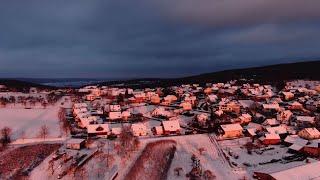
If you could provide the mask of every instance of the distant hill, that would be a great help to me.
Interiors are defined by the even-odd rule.
[[[282,83],[287,80],[299,79],[320,80],[320,61],[311,61],[307,62],[303,62],[273,65],[260,67],[237,69],[208,73],[192,76],[180,78],[171,78],[166,79],[156,78],[148,78],[127,80],[109,81],[99,83],[89,79],[84,79],[83,81],[88,83],[88,85],[93,84],[97,84],[101,86],[105,85],[109,86],[130,87],[134,88],[159,87],[166,87],[176,85],[186,84],[191,83],[196,83],[203,84],[209,82],[225,82],[231,80],[248,79],[260,83],[268,83],[273,84]],[[43,80],[32,79],[32,81],[27,79],[0,79],[0,83],[10,87],[17,88],[35,87],[42,88],[53,88],[55,87],[40,84]],[[51,78],[52,82],[55,81]]]
[[[159,86],[164,87],[168,86],[184,84],[189,83],[199,83],[201,84],[209,82],[225,82],[230,80],[241,79],[253,79],[254,82],[276,84],[288,80],[297,79],[301,79],[320,80],[320,61],[311,61],[307,62],[303,62],[283,64],[272,65],[260,67],[249,68],[228,70],[210,73],[201,74],[199,75],[180,78],[164,79],[138,79],[123,81],[112,81],[108,82],[100,83],[100,85],[117,85],[121,86],[121,84],[128,87],[142,88],[147,87],[154,87]]]
[[[54,87],[50,86],[43,85],[36,83],[29,82],[20,80],[12,79],[0,79],[0,85],[4,85],[10,88],[14,88],[20,90],[27,88],[34,87],[36,87],[40,89],[54,89]]]

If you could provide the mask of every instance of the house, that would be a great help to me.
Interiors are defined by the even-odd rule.
[[[179,120],[173,120],[171,121],[162,121],[163,131],[163,132],[165,135],[174,134],[180,134],[180,130],[181,130],[179,122]]]
[[[209,95],[208,96],[208,100],[212,103],[213,103],[217,102],[218,98],[217,95],[211,94]]]
[[[109,134],[110,128],[109,130],[109,125],[107,124],[89,124],[87,127],[88,136],[92,136],[107,137]]]
[[[209,119],[209,115],[204,113],[200,113],[202,114],[198,114],[196,117],[196,121],[197,120],[199,124],[203,125],[207,124],[206,123]]]
[[[75,103],[73,106],[74,109],[86,108],[89,106],[85,103]]]
[[[146,136],[147,134],[147,129],[145,125],[141,123],[136,123],[138,124],[132,124],[131,129],[134,136]]]
[[[123,118],[122,117],[122,113],[120,112],[109,112],[109,119],[111,120],[115,120]]]
[[[86,100],[89,101],[94,101],[95,100],[97,96],[93,94],[89,94],[85,96]]]
[[[289,109],[294,110],[302,110],[303,109],[303,105],[300,103],[296,101],[292,103],[289,107]]]
[[[163,107],[159,107],[157,108],[153,111],[152,111],[151,115],[156,117],[161,116],[169,118],[173,116],[173,114],[169,111],[165,110],[165,108]]]
[[[164,126],[155,126],[157,127],[153,127],[152,130],[153,134],[156,135],[163,135],[164,134],[163,127]]]
[[[194,105],[197,99],[197,97],[195,96],[187,96],[184,98],[184,102],[189,102],[193,105]]]
[[[111,134],[114,135],[119,136],[121,134],[122,130],[122,128],[118,127],[113,128],[111,130]]]
[[[318,139],[320,139],[320,132],[315,128],[305,128],[299,132],[298,135],[302,138],[309,140]]]
[[[72,138],[66,141],[66,147],[67,149],[78,150],[82,149],[85,145],[85,139],[76,139]]]
[[[284,97],[284,99],[288,101],[289,100],[293,99],[294,98],[294,94],[291,92],[282,92],[282,94]]]
[[[109,111],[112,112],[117,112],[121,111],[121,106],[119,105],[109,105]]]
[[[222,116],[224,112],[221,110],[217,110],[219,111],[215,111],[215,115],[219,116],[218,117]]]
[[[302,151],[307,154],[315,157],[320,157],[320,141],[318,138],[317,140],[313,140],[308,143],[308,144],[304,146]]]
[[[286,135],[288,133],[286,128],[283,126],[277,126],[275,127],[267,127],[266,129],[269,134],[273,134]]]
[[[30,94],[34,94],[38,93],[38,89],[35,87],[30,87],[29,92]]]
[[[272,119],[266,119],[263,123],[264,126],[269,126],[274,127],[280,125],[279,121],[278,121],[274,118],[270,118]]]
[[[182,102],[180,105],[180,107],[182,107],[184,111],[188,111],[192,110],[192,104],[189,102]]]
[[[249,114],[242,114],[239,118],[241,122],[241,124],[246,124],[250,122],[251,122],[252,118],[253,117]]]
[[[250,122],[245,128],[245,132],[247,136],[248,134],[248,136],[253,137],[257,135],[256,133],[259,131],[262,131],[263,128],[261,124],[254,123]]]
[[[176,101],[177,101],[178,98],[176,96],[172,95],[166,95],[168,96],[164,97],[164,101],[168,102],[170,104]]]
[[[154,104],[160,104],[161,100],[161,98],[157,95],[155,95],[151,97],[151,103]]]
[[[265,136],[259,139],[261,140],[263,144],[268,145],[273,145],[280,144],[281,140],[280,136],[277,134],[271,134],[267,133],[266,135],[265,133]]]
[[[278,103],[275,103],[271,104],[263,104],[262,107],[263,105],[263,110],[266,111],[279,111],[280,109],[280,107]]]
[[[121,114],[122,119],[127,120],[128,120],[131,115],[132,114],[128,111],[123,111]]]
[[[7,87],[4,85],[0,84],[0,92],[4,92],[7,91]]]
[[[279,112],[277,116],[277,120],[279,120],[281,122],[288,122],[291,118],[293,115],[293,114],[290,110],[287,110]]]
[[[223,137],[228,138],[232,138],[241,137],[243,134],[243,129],[240,124],[228,124],[226,125],[221,125],[221,128],[223,132]]]
[[[208,87],[204,89],[204,93],[207,94],[211,94],[212,92],[212,88]]]
[[[320,176],[320,170],[319,172],[320,162],[318,161],[316,162],[307,164],[299,166],[284,170],[280,171],[275,171],[271,172],[267,170],[266,171],[258,172],[254,172],[254,175],[255,179],[270,180],[303,180],[318,179]]]
[[[298,126],[301,127],[313,127],[313,126],[315,123],[315,117],[307,116],[296,116],[296,121]]]
[[[294,144],[298,144],[302,146],[305,146],[308,142],[309,141],[301,138],[297,135],[288,135],[284,140],[285,145],[290,146]]]
[[[240,105],[232,101],[232,102],[225,104],[224,103],[220,104],[219,109],[220,110],[224,112],[231,112],[240,113]]]

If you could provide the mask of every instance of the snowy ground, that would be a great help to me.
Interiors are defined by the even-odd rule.
[[[14,139],[20,138],[23,133],[25,138],[34,138],[38,136],[38,133],[41,126],[46,125],[49,130],[49,137],[57,137],[61,136],[60,128],[59,123],[58,116],[58,112],[60,107],[70,107],[71,102],[69,101],[64,102],[65,98],[61,98],[61,100],[57,102],[54,106],[49,106],[45,108],[41,108],[27,109],[17,106],[16,107],[12,107],[0,108],[0,129],[6,126],[12,128],[13,138]],[[62,105],[62,101],[64,104]]]
[[[235,170],[230,168],[228,164],[223,162],[221,158],[218,154],[216,147],[210,142],[208,135],[204,134],[197,134],[199,135],[177,136],[157,138],[142,139],[143,144],[159,140],[168,139],[175,140],[177,143],[177,150],[168,173],[168,179],[171,180],[179,180],[179,179],[183,180],[187,179],[185,175],[191,171],[192,167],[192,162],[191,157],[193,154],[197,155],[201,162],[203,170],[210,170],[216,175],[217,179],[226,179],[231,180],[240,178],[247,175],[245,171],[241,171]],[[175,176],[174,169],[178,167],[184,168],[183,169],[182,175],[179,177]],[[200,156],[199,149],[204,147],[205,152]]]
[[[251,141],[250,138],[240,138],[242,139],[229,140],[219,141],[219,143],[225,153],[230,159],[230,161],[236,163],[238,167],[247,171],[250,176],[257,171],[265,171],[274,172],[284,170],[305,164],[305,161],[299,161],[283,164],[281,162],[277,162],[263,165],[259,165],[259,163],[269,162],[273,159],[281,159],[286,156],[290,156],[293,155],[288,153],[288,148],[283,146],[277,145],[268,146],[268,148],[274,148],[271,150],[267,150],[262,155],[258,154],[253,150],[252,154],[248,154],[246,148],[242,148],[244,144]],[[251,165],[251,167],[247,167],[242,163],[247,163]],[[239,159],[234,158],[235,156],[239,156]],[[310,159],[311,163],[316,160]]]

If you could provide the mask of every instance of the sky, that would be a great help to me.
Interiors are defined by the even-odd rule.
[[[3,0],[0,6],[0,77],[39,78],[93,78],[126,79],[146,77],[179,77],[229,69],[250,67],[318,59],[320,55],[320,0],[314,0],[169,0],[42,0],[15,1]]]

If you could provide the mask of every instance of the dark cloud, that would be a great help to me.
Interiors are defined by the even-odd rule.
[[[316,0],[301,1],[297,0],[284,0],[280,1],[272,0],[231,0],[227,1],[215,0],[200,0],[196,3],[192,0],[141,0],[133,1],[129,0],[113,1],[94,0],[90,1],[80,0],[63,1],[32,0],[28,1],[14,1],[2,2],[0,9],[0,76],[5,77],[91,77],[107,78],[148,77],[167,77],[188,75],[233,68],[268,64],[319,57],[320,39],[318,33],[320,29],[320,2]]]

